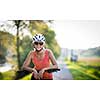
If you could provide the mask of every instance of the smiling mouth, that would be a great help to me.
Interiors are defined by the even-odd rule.
[[[37,48],[37,50],[41,50],[43,48]]]

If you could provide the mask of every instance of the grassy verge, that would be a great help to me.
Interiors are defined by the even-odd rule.
[[[0,80],[14,80],[16,74],[15,71],[11,70],[9,70],[9,71],[1,73],[0,74]]]
[[[100,62],[87,61],[86,59],[86,62],[81,60],[82,61],[74,62],[66,61],[67,64],[69,69],[72,74],[73,78],[76,80],[100,80]]]
[[[27,75],[24,77],[19,80],[30,80],[31,78],[31,74]]]
[[[16,75],[16,71],[12,70],[11,70],[1,73],[0,71],[0,80],[15,80]],[[27,75],[24,77],[18,80],[30,80],[31,76],[31,74]]]

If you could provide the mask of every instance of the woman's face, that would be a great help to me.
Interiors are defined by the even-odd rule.
[[[40,50],[44,47],[44,43],[42,42],[34,42],[34,45],[35,49],[39,51]]]

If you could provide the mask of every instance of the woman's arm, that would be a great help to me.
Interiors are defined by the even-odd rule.
[[[34,74],[34,78],[39,79],[41,78],[39,76],[36,69],[34,68],[29,67],[29,65],[33,56],[32,55],[33,52],[31,51],[28,55],[25,61],[24,62],[23,67],[22,65],[22,69],[26,70],[30,72],[33,72]]]
[[[22,69],[26,70],[30,72],[32,72],[36,69],[29,67],[29,63],[30,64],[32,57],[32,51],[30,52],[29,53],[26,59],[23,64]]]

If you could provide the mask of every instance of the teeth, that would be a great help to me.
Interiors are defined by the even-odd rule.
[[[37,50],[41,50],[41,48],[37,48]]]

